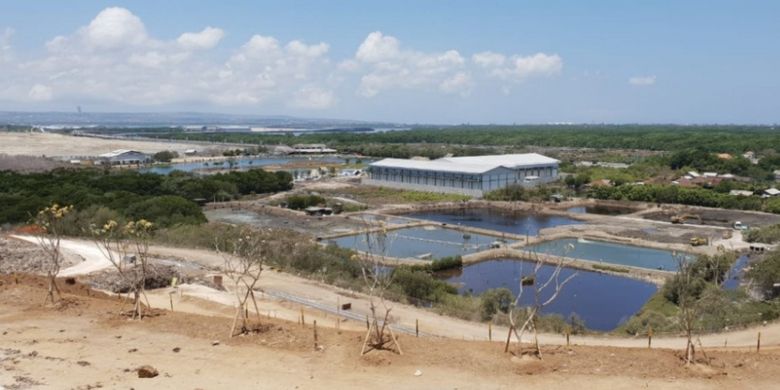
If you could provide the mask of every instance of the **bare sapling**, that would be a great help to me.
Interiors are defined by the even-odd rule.
[[[258,323],[260,319],[260,313],[254,292],[260,279],[264,264],[270,252],[269,242],[264,235],[248,227],[242,227],[236,232],[227,232],[224,237],[216,237],[215,248],[222,256],[224,261],[223,268],[226,275],[233,283],[236,302],[236,310],[230,330],[230,337],[251,332],[248,306],[251,299]]]
[[[149,259],[149,242],[154,232],[154,224],[144,219],[127,222],[124,226],[120,226],[115,220],[109,220],[101,227],[92,226],[93,239],[101,253],[112,265],[132,295],[132,309],[126,313],[131,319],[142,319],[144,315],[144,309],[141,298],[145,296],[145,290],[146,282],[150,272]]]
[[[389,249],[392,245],[392,239],[384,225],[379,229],[374,229],[366,222],[366,230],[364,236],[367,250],[365,253],[353,255],[352,259],[360,264],[365,290],[369,298],[369,324],[361,351],[361,356],[373,350],[391,350],[402,355],[401,347],[390,326],[392,320],[390,316],[392,307],[385,298],[385,293],[392,283],[392,271],[384,267]]]
[[[523,336],[529,332],[533,334],[533,354],[541,360],[542,354],[538,337],[538,318],[543,309],[555,301],[568,283],[576,276],[577,271],[564,278],[561,273],[565,267],[564,256],[557,257],[554,262],[547,265],[551,268],[549,276],[543,277],[541,271],[545,263],[538,253],[534,253],[535,260],[532,272],[524,276],[522,272],[519,282],[519,291],[509,311],[510,333],[514,335],[517,342],[519,355],[523,353]],[[527,305],[522,304],[524,297],[531,295],[531,302]]]
[[[56,203],[39,211],[35,218],[34,222],[38,229],[35,238],[46,256],[46,261],[41,261],[42,269],[46,274],[48,282],[47,294],[43,304],[54,303],[61,298],[61,293],[56,283],[56,279],[61,269],[62,261],[62,254],[60,248],[64,219],[73,209],[73,206],[65,206],[61,207]]]
[[[686,343],[685,354],[683,359],[686,364],[694,363],[696,354],[694,342],[694,336],[697,320],[700,314],[701,307],[698,302],[696,268],[693,261],[691,261],[683,254],[674,254],[677,265],[674,288],[677,299],[677,305],[679,309],[679,323],[686,338]]]

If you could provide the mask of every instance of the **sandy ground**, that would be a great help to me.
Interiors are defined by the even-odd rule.
[[[148,153],[154,153],[165,150],[172,150],[183,154],[184,150],[193,148],[201,151],[205,146],[182,143],[103,139],[88,137],[76,137],[57,134],[4,132],[0,132],[0,154],[16,155],[47,156],[51,157],[58,156],[93,156],[119,149],[133,149]]]
[[[283,389],[399,389],[528,389],[591,388],[628,389],[696,389],[775,388],[780,356],[776,350],[767,349],[759,353],[708,351],[709,365],[683,366],[676,351],[585,347],[545,347],[543,360],[504,353],[500,344],[400,336],[403,356],[384,351],[375,351],[360,357],[363,332],[335,331],[322,328],[318,330],[318,348],[314,347],[312,327],[271,319],[262,319],[263,327],[258,333],[228,339],[229,319],[166,311],[159,311],[141,321],[131,321],[117,315],[121,303],[77,285],[64,286],[66,300],[56,307],[40,308],[43,280],[24,278],[17,285],[8,277],[0,277],[0,387],[24,389],[87,389],[94,388],[149,389],[172,388],[195,389],[230,388]],[[150,364],[160,375],[147,379],[138,378],[137,367]]]

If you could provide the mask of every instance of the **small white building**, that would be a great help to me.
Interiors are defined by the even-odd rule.
[[[729,195],[736,196],[750,196],[754,195],[753,191],[743,190],[731,190],[729,193]]]
[[[774,188],[770,188],[764,191],[765,196],[770,197],[772,197],[780,195],[780,190],[777,190],[779,189],[772,187]]]
[[[103,163],[111,165],[124,165],[150,163],[152,159],[149,155],[138,151],[124,149],[121,149],[99,155],[99,160]]]

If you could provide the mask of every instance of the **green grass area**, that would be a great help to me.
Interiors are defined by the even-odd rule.
[[[470,200],[472,197],[458,194],[448,194],[414,191],[372,186],[365,186],[361,185],[342,189],[320,191],[321,194],[331,196],[338,196],[353,199],[359,202],[371,205],[380,205],[398,203],[414,203],[437,202],[458,202]]]

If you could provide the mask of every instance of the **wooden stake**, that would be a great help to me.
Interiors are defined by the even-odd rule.
[[[420,320],[416,319],[416,325],[415,329],[416,337],[419,337],[419,321]]]
[[[394,334],[391,327],[389,326],[387,326],[387,328],[391,337],[391,338],[395,345],[397,349],[399,355],[403,355],[403,353],[395,335]]]
[[[488,323],[488,335],[489,341],[492,341],[492,323]]]
[[[507,337],[506,341],[505,346],[504,352],[507,353],[509,349],[509,344],[511,339],[511,335],[514,328],[513,326],[510,326]]]
[[[169,294],[169,297],[171,312],[175,311],[174,310],[172,296],[172,294]]]
[[[366,326],[368,330],[370,328],[369,319],[368,315],[366,315]]]
[[[303,326],[305,326],[305,321],[304,310],[301,306],[300,310],[301,324]]]
[[[569,347],[570,345],[570,333],[569,329],[566,329],[565,335],[566,339],[566,346]]]
[[[759,330],[758,334],[757,339],[756,353],[758,353],[760,352],[761,338],[761,333]]]
[[[652,327],[648,327],[648,349],[652,348],[651,347],[651,345],[653,333]]]
[[[313,322],[313,330],[314,342],[314,346],[315,352],[318,348],[318,339],[317,326],[317,322],[315,319]]]

